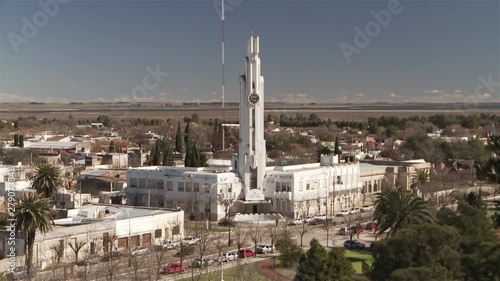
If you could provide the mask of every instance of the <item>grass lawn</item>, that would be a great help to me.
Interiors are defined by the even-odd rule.
[[[499,212],[500,214],[500,209],[496,208],[490,208],[488,209],[487,210],[487,217],[490,217],[494,215],[496,213],[494,212]]]
[[[346,250],[346,256],[352,263],[354,270],[359,274],[363,273],[362,270],[362,263],[363,261],[367,263],[370,267],[373,262],[373,257],[371,253],[362,251],[358,251]]]
[[[224,268],[223,275],[224,280],[235,280],[239,279],[254,280],[261,281],[268,280],[267,278],[258,274],[257,263],[252,263],[237,265],[232,267]],[[215,280],[221,280],[220,275],[220,266],[219,269],[213,272],[205,273],[200,276],[198,276],[199,271],[194,270],[195,275],[194,280],[204,281]],[[187,277],[189,278],[181,279],[181,281],[191,281],[192,279],[191,277]]]

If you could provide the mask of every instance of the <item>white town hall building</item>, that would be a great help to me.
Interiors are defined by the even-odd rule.
[[[126,190],[129,205],[172,208],[181,208],[193,217],[218,220],[224,217],[228,211],[232,213],[278,213],[291,218],[298,218],[324,214],[332,216],[340,210],[352,207],[361,199],[360,163],[339,163],[337,156],[322,156],[320,163],[284,166],[266,166],[266,148],[264,136],[264,79],[261,73],[261,65],[259,55],[259,37],[251,36],[248,43],[248,55],[245,59],[245,74],[240,76],[241,91],[239,112],[240,128],[239,153],[232,156],[231,167],[218,168],[206,167],[199,168],[156,166],[129,168],[127,174],[128,186]]]

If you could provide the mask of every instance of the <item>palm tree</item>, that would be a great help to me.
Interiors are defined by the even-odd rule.
[[[32,188],[36,190],[38,194],[43,194],[43,197],[47,198],[51,198],[53,194],[57,192],[57,188],[63,184],[61,176],[61,169],[57,166],[46,163],[37,166],[36,173],[30,182]]]
[[[430,182],[431,178],[430,179],[430,174],[429,170],[427,170],[421,169],[423,170],[419,170],[415,176],[414,174],[412,186],[411,184],[412,189],[419,189],[425,184],[429,182]]]
[[[38,230],[42,233],[46,233],[51,229],[54,217],[48,198],[43,198],[40,194],[30,193],[24,193],[19,199],[19,201],[16,206],[16,212],[15,214],[17,223],[16,226],[16,230],[24,232],[25,236],[25,247],[27,247],[27,253],[26,264],[28,276],[28,280],[31,280],[32,269],[33,249],[36,231]]]
[[[429,206],[423,199],[417,196],[415,192],[408,192],[400,188],[398,189],[387,189],[377,194],[375,202],[374,220],[378,220],[377,232],[377,236],[379,236],[389,229],[388,235],[394,237],[399,229],[405,226],[428,222],[432,222],[434,219]]]

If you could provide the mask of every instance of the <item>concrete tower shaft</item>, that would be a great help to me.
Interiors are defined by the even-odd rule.
[[[264,79],[261,73],[261,65],[259,55],[259,38],[251,36],[248,42],[248,54],[245,60],[245,74],[240,77],[240,135],[238,171],[245,185],[245,194],[252,189],[258,189],[262,191],[266,168],[266,152],[264,136]]]

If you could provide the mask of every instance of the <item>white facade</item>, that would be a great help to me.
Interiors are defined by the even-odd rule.
[[[181,208],[189,215],[198,218],[210,218],[214,221],[224,217],[226,207],[223,203],[230,204],[242,194],[242,183],[237,174],[230,172],[222,172],[216,169],[204,168],[170,167],[156,166],[146,167],[129,168],[127,175],[128,188],[126,189],[128,205],[137,205],[154,207],[177,208]]]
[[[240,128],[239,159],[237,169],[244,184],[244,191],[245,197],[249,190],[254,189],[263,190],[263,186],[266,169],[266,152],[264,134],[264,79],[261,73],[261,68],[259,54],[259,38],[251,36],[248,42],[248,55],[245,59],[245,74],[240,76],[240,85],[241,89],[240,98]]]

